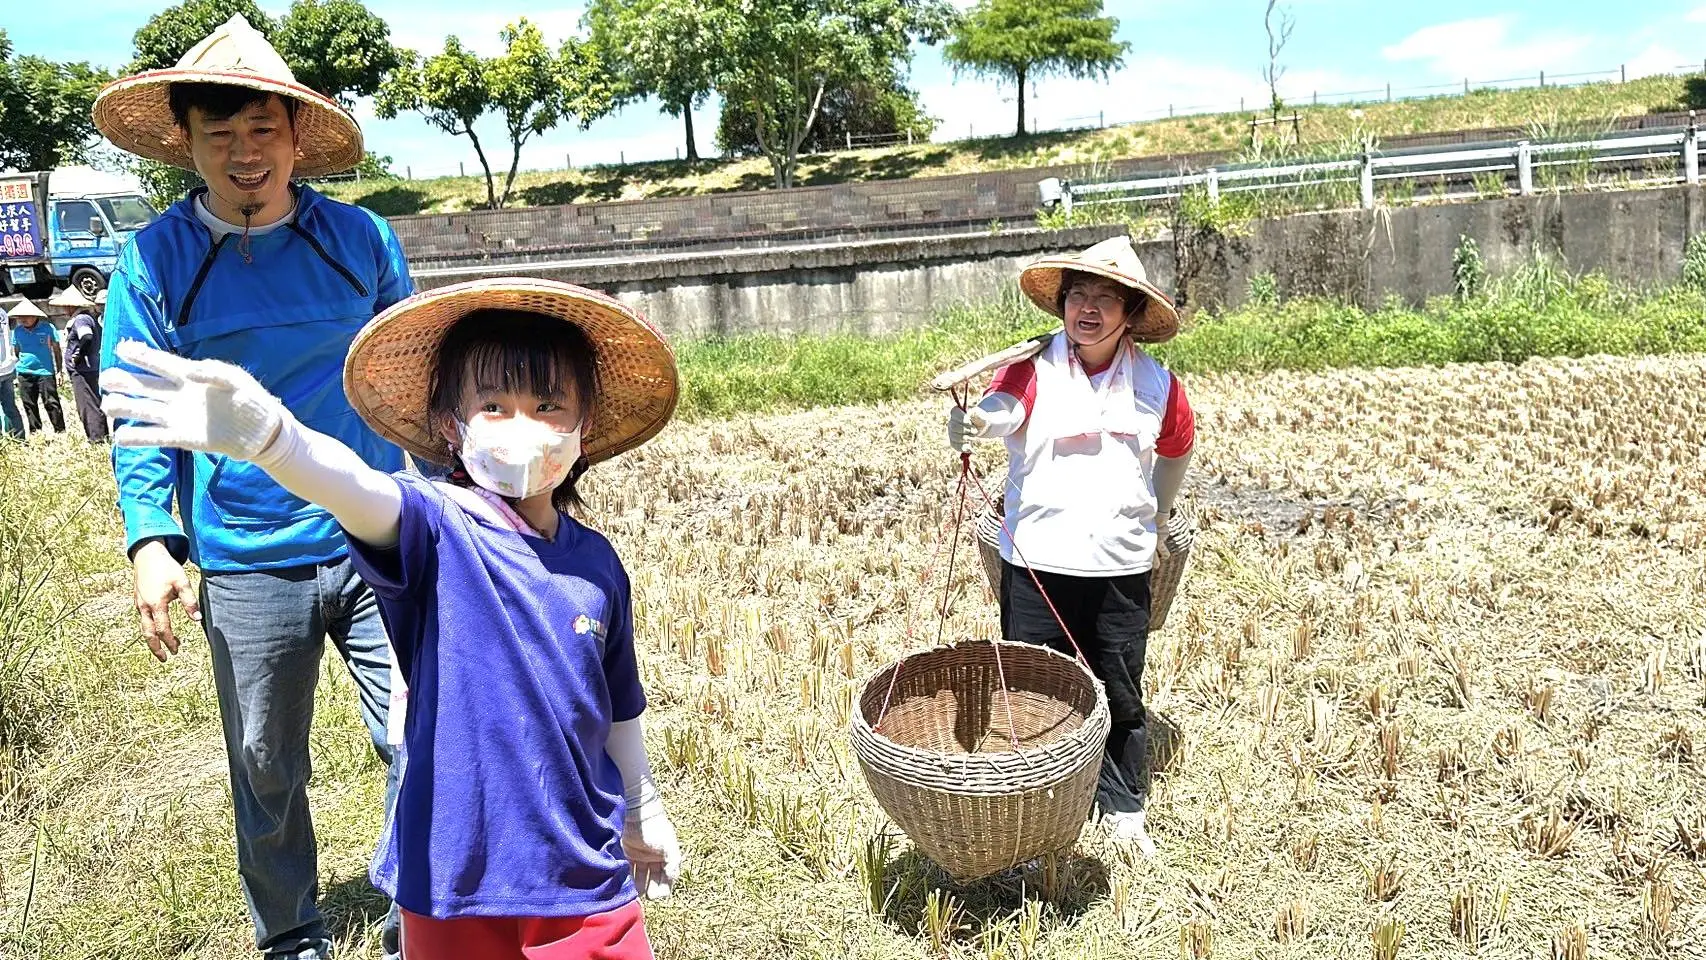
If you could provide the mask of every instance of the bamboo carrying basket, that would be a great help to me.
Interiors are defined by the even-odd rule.
[[[1038,856],[1072,848],[1092,807],[1110,722],[1106,697],[1101,685],[1079,661],[1039,645],[975,641],[915,654],[885,668],[866,683],[853,723],[852,744],[869,787],[883,809],[913,841],[919,851],[962,882],[992,875]]]
[[[1158,631],[1163,627],[1187,565],[1196,532],[1195,522],[1183,511],[1176,508],[1170,519],[1166,537],[1169,556],[1157,555],[1150,579],[1151,605],[1149,631]],[[996,496],[993,505],[979,514],[974,524],[981,560],[993,592],[999,597],[1001,588],[1002,560],[999,550],[1003,518],[1004,496]]]

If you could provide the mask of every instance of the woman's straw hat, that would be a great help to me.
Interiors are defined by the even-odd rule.
[[[1060,294],[1064,273],[1069,270],[1105,278],[1146,294],[1142,312],[1128,319],[1129,335],[1137,342],[1156,343],[1171,339],[1178,331],[1179,318],[1171,299],[1147,279],[1146,272],[1127,236],[1119,236],[1100,242],[1079,254],[1055,255],[1043,258],[1025,267],[1021,274],[1020,285],[1029,298],[1042,309],[1054,316],[1061,317]]]
[[[444,465],[451,457],[446,441],[429,421],[429,400],[439,347],[452,325],[472,312],[490,309],[520,311],[554,317],[578,326],[597,350],[597,388],[591,421],[582,428],[582,449],[589,461],[596,462],[635,448],[660,431],[675,410],[679,387],[675,355],[662,335],[626,305],[601,293],[565,283],[537,279],[505,278],[465,282],[421,293],[392,306],[369,322],[355,337],[344,367],[345,392],[352,406],[376,432],[406,449],[412,455]]]
[[[241,15],[235,15],[182,57],[175,67],[149,71],[112,82],[100,92],[93,109],[93,120],[106,139],[127,152],[193,171],[194,167],[188,144],[171,111],[167,92],[172,83],[209,83],[236,86],[274,94],[296,101],[297,158],[293,177],[308,179],[344,172],[358,165],[364,154],[363,136],[355,120],[336,102],[298,83],[282,57]]]

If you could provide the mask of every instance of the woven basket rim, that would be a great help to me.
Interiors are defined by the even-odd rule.
[[[1055,750],[1091,736],[1098,725],[1094,721],[1099,716],[1109,716],[1109,709],[1105,689],[1084,664],[1076,659],[1044,646],[998,640],[969,640],[935,647],[909,655],[880,668],[863,684],[855,702],[851,727],[855,741],[863,737],[882,744],[884,750],[908,761],[919,761],[927,765],[939,765],[944,758],[979,758],[978,762],[991,765],[1047,750]],[[867,720],[858,705],[866,691],[889,671],[917,659],[976,645],[986,645],[1055,657],[1076,667],[1088,681],[1094,697],[1094,704],[1081,726],[1047,745],[1028,749],[966,753],[949,753],[929,750],[900,743],[877,731]]]

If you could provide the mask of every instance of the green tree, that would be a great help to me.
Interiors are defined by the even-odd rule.
[[[388,76],[377,95],[375,109],[379,117],[389,120],[408,110],[420,112],[431,126],[451,135],[469,137],[486,177],[489,208],[496,209],[498,204],[491,167],[476,128],[476,122],[490,109],[491,97],[482,58],[463,47],[459,38],[452,35],[446,38],[443,51],[423,60],[413,51],[402,51],[399,67]]]
[[[504,122],[512,150],[512,158],[498,207],[508,203],[519,167],[521,151],[528,140],[555,127],[565,118],[577,118],[582,129],[609,110],[613,92],[605,79],[594,47],[570,37],[558,52],[551,51],[538,28],[524,18],[500,32],[506,52],[486,63],[487,84],[493,107]]]
[[[388,23],[370,11],[358,0],[295,0],[281,21],[275,22],[251,0],[186,0],[155,15],[135,34],[133,70],[159,69],[175,65],[183,55],[237,13],[273,44],[301,84],[348,105],[354,97],[375,95],[387,74],[400,64],[399,54],[391,44]]]
[[[803,152],[817,152],[844,148],[849,137],[893,136],[904,138],[909,133],[915,141],[926,141],[935,130],[938,121],[925,113],[917,98],[917,94],[896,77],[885,83],[861,80],[827,91],[817,120],[802,146]],[[739,103],[724,103],[717,132],[717,145],[725,153],[733,156],[759,153],[754,116]]]
[[[1112,40],[1119,24],[1116,18],[1102,16],[1102,0],[979,0],[944,49],[945,59],[957,69],[1010,82],[1016,85],[1018,106],[1017,136],[1025,135],[1026,82],[1055,74],[1078,78],[1103,77],[1121,66],[1130,44]]]
[[[692,109],[702,104],[713,88],[718,43],[705,7],[693,0],[593,0],[587,9],[582,22],[601,57],[615,75],[617,106],[649,97],[656,98],[666,113],[681,117],[685,125],[686,157],[690,161],[699,159],[693,125]]]
[[[721,49],[716,84],[725,101],[738,104],[754,118],[753,130],[759,149],[770,162],[777,187],[792,187],[801,148],[811,133],[829,90],[860,81],[886,83],[905,74],[911,42],[939,43],[953,22],[953,9],[942,0],[705,0],[703,5]]]
[[[565,118],[575,118],[583,128],[611,108],[613,93],[591,45],[570,39],[554,54],[536,26],[524,19],[502,30],[505,52],[496,58],[482,58],[463,47],[457,36],[447,37],[444,51],[423,61],[412,50],[401,53],[401,64],[382,84],[375,106],[379,117],[390,119],[406,111],[421,112],[430,125],[453,135],[469,137],[486,177],[489,209],[499,209],[509,201],[525,143],[559,124]],[[501,194],[489,156],[476,130],[479,119],[494,111],[503,123],[512,149],[512,158]]]
[[[279,24],[274,40],[281,54],[291,66],[298,82],[348,104],[355,98],[376,95],[385,77],[400,65],[399,54],[390,41],[390,29],[385,20],[369,11],[360,0],[296,0]]]
[[[0,113],[0,168],[9,167],[25,170],[45,170],[82,159],[96,132],[90,115],[99,88],[111,79],[109,74],[84,62],[61,63],[34,56],[13,56],[11,44],[4,31],[0,31]]]
[[[134,36],[135,56],[130,67],[131,72],[173,67],[184,54],[236,14],[241,14],[253,27],[270,41],[274,40],[277,25],[253,0],[186,0],[153,16]]]

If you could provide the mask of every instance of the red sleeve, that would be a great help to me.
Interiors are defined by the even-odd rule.
[[[1191,451],[1194,445],[1195,433],[1194,415],[1181,382],[1169,373],[1171,384],[1156,450],[1160,456],[1171,458],[1182,457]]]
[[[1036,390],[1036,377],[1034,363],[1030,358],[1009,365],[999,370],[984,396],[998,392],[1005,393],[1020,400],[1025,410],[1027,421],[1033,410]]]

